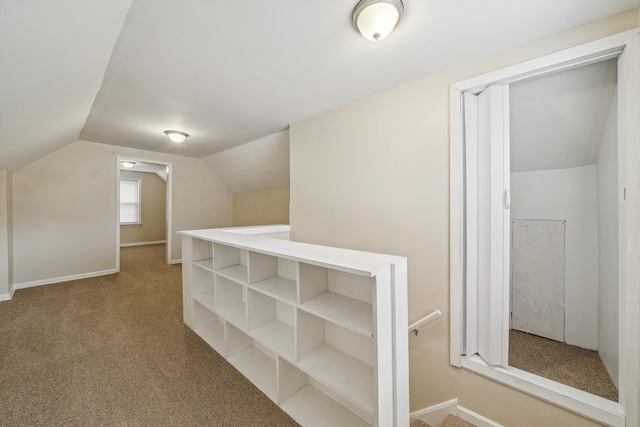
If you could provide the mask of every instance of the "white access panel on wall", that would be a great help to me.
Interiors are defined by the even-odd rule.
[[[512,329],[529,333],[558,341],[564,342],[565,304],[564,278],[565,274],[565,221],[541,220],[512,220]]]

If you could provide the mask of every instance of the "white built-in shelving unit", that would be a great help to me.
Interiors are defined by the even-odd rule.
[[[184,322],[277,404],[303,426],[355,427],[359,426],[404,427],[409,426],[406,258],[288,241],[289,226],[267,226],[238,228],[183,231],[182,237]]]

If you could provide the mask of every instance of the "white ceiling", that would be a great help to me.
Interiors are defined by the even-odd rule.
[[[616,85],[617,77],[617,60],[609,60],[528,81],[510,86],[511,168],[512,172],[559,169],[596,164],[607,117]]]
[[[287,130],[206,157],[203,160],[229,188],[233,193],[240,193],[252,191],[260,191],[284,189],[288,189],[290,185],[289,176],[289,131]]]
[[[0,0],[0,170],[7,168],[14,170],[55,151],[77,140],[102,82],[114,46],[132,0],[53,1]]]
[[[351,27],[350,16],[356,0],[218,0],[214,1],[96,0],[1,0],[0,59],[0,168],[16,169],[79,138],[85,140],[201,158],[285,130],[289,124],[361,98],[536,39],[637,7],[640,0],[404,0],[406,15],[394,33],[378,44],[365,40]],[[183,145],[171,144],[162,131],[173,128],[192,134]]]

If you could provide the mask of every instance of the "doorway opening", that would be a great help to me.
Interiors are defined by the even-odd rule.
[[[640,278],[633,263],[637,236],[626,232],[638,226],[637,177],[640,170],[636,148],[640,143],[639,118],[634,112],[640,110],[640,99],[634,96],[640,89],[640,71],[636,66],[640,57],[640,29],[629,31],[453,84],[451,88],[451,227],[450,232],[451,254],[451,363],[607,425],[620,426],[637,421],[640,378],[636,363],[640,347],[637,299],[638,289],[633,286]],[[511,140],[511,92],[555,75],[591,65],[613,72],[613,98],[601,95],[596,102],[581,100],[576,108],[597,107],[608,113],[597,118],[606,124],[608,118],[617,134],[605,149],[604,129],[598,142],[586,151],[591,160],[571,164],[566,161],[577,156],[553,151],[559,148],[574,147],[576,143],[550,145],[543,132],[556,130],[551,123],[530,125],[523,139],[533,136],[535,142],[528,151]],[[618,398],[606,398],[512,366],[509,344],[512,329],[527,329],[518,322],[527,317],[526,305],[533,297],[526,287],[529,280],[537,286],[552,284],[557,296],[550,299],[558,310],[533,314],[535,326],[554,320],[557,342],[596,336],[596,341],[612,343],[609,361],[616,363],[618,368],[604,367],[611,378],[617,378]],[[537,212],[513,213],[529,205],[547,208],[569,203],[569,199],[588,200],[595,210],[581,207],[571,221],[568,213],[547,215]],[[569,252],[572,236],[580,221],[591,223],[590,232],[597,237]],[[575,253],[591,253],[590,266],[597,269],[590,273],[575,268]],[[529,163],[536,159],[546,161],[561,160],[566,163],[519,169],[519,159]],[[550,176],[550,171],[566,175],[574,171],[574,189],[557,196],[569,181]],[[596,286],[576,291],[569,279],[575,273],[583,283],[595,280]],[[536,116],[564,119],[563,113],[546,105]],[[545,184],[537,190],[527,187],[531,182],[525,174],[537,176]],[[577,311],[577,305],[591,303],[586,315]],[[599,337],[599,322],[612,331]],[[542,259],[545,270],[530,261],[536,258]],[[609,113],[612,105],[618,107],[617,119]],[[610,235],[613,228],[613,238],[597,239],[598,234]],[[535,190],[543,203],[533,204]],[[606,364],[607,355],[599,352],[598,357]],[[547,332],[528,330],[526,334],[543,334]],[[606,283],[612,283],[618,290],[608,289]],[[544,290],[540,294],[551,295],[553,290]],[[523,109],[533,108],[525,101]],[[614,274],[606,266],[613,266]]]
[[[618,402],[618,214],[619,208],[617,114],[617,59],[610,59],[592,64],[510,85],[509,92],[510,163],[509,182],[511,204],[508,213],[511,225],[510,264],[510,304],[509,365],[614,401]]]
[[[116,160],[116,270],[120,272],[120,247],[160,244],[166,245],[165,260],[167,264],[171,264],[171,213],[172,163],[118,156]]]

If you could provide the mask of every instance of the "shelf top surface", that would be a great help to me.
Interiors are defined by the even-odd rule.
[[[380,273],[391,264],[405,262],[405,257],[346,249],[278,239],[269,237],[268,234],[288,232],[290,227],[286,225],[273,226],[210,229],[178,231],[178,234],[218,243],[288,259],[372,277]]]

